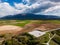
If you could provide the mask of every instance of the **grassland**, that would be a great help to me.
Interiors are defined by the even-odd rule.
[[[49,23],[60,24],[60,20],[0,20],[0,25],[11,25],[24,26],[25,24],[32,23],[30,22],[39,24],[42,23]]]
[[[39,24],[37,25],[41,24],[46,23],[50,24],[51,23],[60,25],[60,20],[0,20],[0,26],[5,25],[12,25],[19,26],[24,28],[26,24],[33,24],[31,23],[35,24]],[[60,31],[53,31],[53,33],[56,33],[56,36],[55,37],[53,40],[51,40],[50,45],[58,45],[60,44],[56,43],[59,42],[60,40]],[[40,37],[38,37],[38,40],[40,40],[40,43],[46,43],[49,39],[49,35],[47,34],[51,34],[51,37],[53,35],[52,32],[47,32],[49,33],[47,33],[44,35]],[[53,41],[55,40],[54,39],[56,40],[58,42]],[[1,37],[3,37],[3,35],[0,36]],[[29,29],[30,28],[26,29],[29,30]],[[32,28],[32,27],[31,26],[31,28]],[[6,36],[5,35],[5,37],[6,37]],[[8,36],[7,37],[8,39]]]
[[[0,25],[12,25],[19,26],[23,27],[25,24],[30,23],[31,20],[0,20]]]

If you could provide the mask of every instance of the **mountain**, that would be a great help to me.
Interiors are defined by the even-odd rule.
[[[0,18],[1,19],[18,19],[25,20],[23,19],[33,20],[37,20],[41,19],[45,20],[48,19],[46,20],[52,19],[50,20],[55,19],[59,19],[60,21],[60,17],[56,16],[48,15],[42,15],[30,14],[18,14],[16,15],[11,15]]]

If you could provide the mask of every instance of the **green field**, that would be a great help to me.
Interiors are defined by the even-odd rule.
[[[60,20],[0,20],[0,25],[11,25],[24,26],[25,24],[32,23],[30,22],[39,24],[42,23],[49,23],[60,24]]]
[[[30,23],[31,20],[0,20],[0,25],[14,25],[23,27],[24,25]]]
[[[48,42],[49,39],[49,34],[51,34],[52,37],[54,33],[56,33],[56,36],[50,41],[50,45],[59,45],[60,44],[60,30],[59,31],[52,31],[52,32],[49,32],[42,36],[37,38],[28,34],[24,34],[24,35],[16,35],[16,36],[14,36],[14,38],[12,38],[13,36],[11,36],[12,34],[7,36],[6,35],[0,35],[0,38],[4,37],[3,38],[6,38],[6,40],[4,40],[5,41],[4,45],[13,45],[14,44],[14,45],[28,45],[29,42],[29,45],[33,45],[34,44],[34,45],[44,45],[42,43],[45,43]],[[26,24],[38,24],[39,25],[39,24],[44,24],[44,23],[47,23],[50,24],[50,23],[53,23],[53,24],[60,24],[60,20],[0,20],[0,26],[2,26],[2,25],[15,25],[15,26],[20,26],[20,27],[23,27],[23,29]],[[14,42],[13,44],[12,41]],[[29,29],[27,29],[28,31]],[[9,37],[11,37],[11,39]],[[7,44],[5,44],[6,42]],[[21,40],[19,41],[19,40]],[[54,41],[54,40],[56,40]],[[29,41],[27,42],[27,41]],[[57,41],[55,42],[55,41]],[[15,42],[17,42],[15,43]],[[36,43],[36,44],[35,44]]]

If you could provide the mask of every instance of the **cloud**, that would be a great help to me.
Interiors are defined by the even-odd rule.
[[[45,6],[43,5],[45,9],[43,9],[41,8],[40,10],[43,10],[39,12],[37,12],[36,14],[44,14],[44,15],[55,15],[55,16],[60,16],[60,2],[56,2],[54,1],[53,3],[51,0],[49,0],[48,2],[47,1],[45,2],[43,1],[43,4],[45,3],[46,4]],[[41,7],[42,7],[42,6]],[[46,7],[46,8],[45,7]]]
[[[53,6],[50,7],[44,10],[42,13],[43,14],[51,15],[60,16],[60,2],[50,2]]]
[[[9,15],[13,15],[21,13],[26,13],[31,9],[36,7],[37,5],[38,4],[34,5],[30,5],[32,6],[25,5],[22,3],[16,4],[18,3],[14,3],[15,7],[11,6],[8,2],[2,2],[4,3],[0,3],[0,17],[6,16]]]
[[[16,4],[18,3],[14,3],[15,5],[15,7],[14,7],[10,5],[8,4],[10,3],[5,2],[4,3],[0,3],[0,17],[7,16],[8,15],[12,15],[24,13],[28,13],[29,12],[33,9],[34,9],[40,5],[36,4],[30,6],[26,5],[25,5],[22,3]],[[31,9],[31,10],[30,11],[30,9]]]
[[[53,7],[46,9],[48,10],[45,10],[46,13],[49,12],[59,9],[60,9],[60,5],[58,5]]]
[[[44,11],[44,14],[50,14],[53,15],[51,14],[58,16],[60,16],[60,5],[56,5],[56,6],[48,8],[48,9]]]
[[[16,8],[21,10],[22,9],[28,8],[30,6],[25,5],[22,3],[16,4],[18,3],[14,3],[15,7]]]
[[[5,3],[0,3],[0,16],[3,17],[1,16],[11,15],[16,14],[14,13],[18,12],[16,9],[9,5],[9,3],[3,2]]]
[[[55,2],[60,2],[60,0],[49,0]]]
[[[51,15],[57,15],[60,16],[59,14],[60,14],[60,2],[59,2],[56,0],[55,1],[54,0],[52,1],[52,0],[34,0],[34,1],[33,0],[22,0],[22,2],[21,3],[16,3],[14,2],[14,6],[12,6],[8,2],[4,2],[3,3],[0,1],[0,17],[7,16],[7,15],[16,15],[16,14],[22,14],[22,13],[47,14],[49,15],[51,14]],[[26,4],[23,3],[26,2]],[[56,1],[57,1],[57,2]]]

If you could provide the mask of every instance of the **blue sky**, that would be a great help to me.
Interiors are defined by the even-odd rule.
[[[60,16],[60,0],[0,0],[0,17],[6,16],[9,15],[13,15],[25,13],[31,13],[38,14],[51,15]]]
[[[2,0],[2,2],[7,2],[11,5],[13,6],[14,4],[14,2],[19,3],[23,2],[21,1],[23,0]]]

